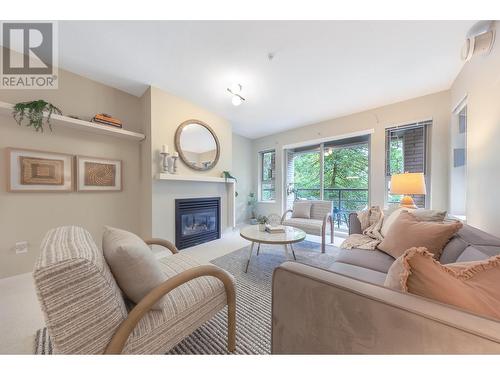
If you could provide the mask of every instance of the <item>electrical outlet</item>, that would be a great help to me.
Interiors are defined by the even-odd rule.
[[[20,242],[15,243],[15,250],[16,254],[28,253],[28,242],[26,241],[22,241]]]

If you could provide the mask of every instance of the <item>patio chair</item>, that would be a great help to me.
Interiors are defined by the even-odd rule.
[[[310,200],[306,202],[311,202],[310,219],[294,217],[287,218],[287,213],[294,211],[291,209],[287,210],[283,215],[281,221],[282,225],[292,226],[302,230],[308,234],[321,236],[322,240],[321,245],[321,252],[325,253],[326,237],[327,233],[330,232],[330,243],[333,243],[334,235],[334,226],[332,218],[333,203],[330,201]],[[301,203],[306,201],[300,200]]]

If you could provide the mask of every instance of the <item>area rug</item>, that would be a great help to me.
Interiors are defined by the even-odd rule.
[[[281,246],[261,245],[260,255],[255,257],[255,249],[247,273],[243,272],[248,258],[249,248],[243,248],[216,259],[211,262],[233,274],[236,279],[237,305],[237,325],[236,348],[235,354],[269,354],[271,350],[271,284],[273,270],[282,263],[287,260],[284,254],[284,250]],[[176,346],[168,354],[228,354],[226,347],[227,327],[227,312],[225,308],[213,318],[195,331]],[[320,253],[320,244],[304,241],[294,246],[297,262],[313,265],[323,268],[327,268],[334,262],[338,249],[332,246],[327,246],[326,254]],[[34,354],[52,354],[52,349],[47,329],[43,328],[36,332]]]

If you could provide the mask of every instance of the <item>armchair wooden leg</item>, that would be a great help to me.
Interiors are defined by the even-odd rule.
[[[330,221],[331,230],[330,233],[330,243],[334,243],[334,226],[333,221]]]
[[[325,249],[326,235],[326,230],[327,229],[323,228],[322,233],[321,251],[321,253],[325,253]]]
[[[227,295],[228,313],[228,333],[227,331],[228,338],[227,347],[229,352],[234,352],[236,347],[236,294],[234,288],[226,291]]]

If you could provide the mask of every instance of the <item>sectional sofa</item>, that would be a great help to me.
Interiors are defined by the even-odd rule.
[[[383,286],[387,272],[395,259],[379,250],[341,249],[337,261],[327,270],[293,262],[285,262],[274,271],[272,291],[272,352],[276,354],[321,353],[355,354],[436,353],[500,353],[500,321],[480,316],[418,296],[389,289]],[[500,253],[500,239],[471,226],[465,224],[445,247],[439,262],[445,264],[486,259]],[[350,214],[350,234],[362,232],[356,214]]]

